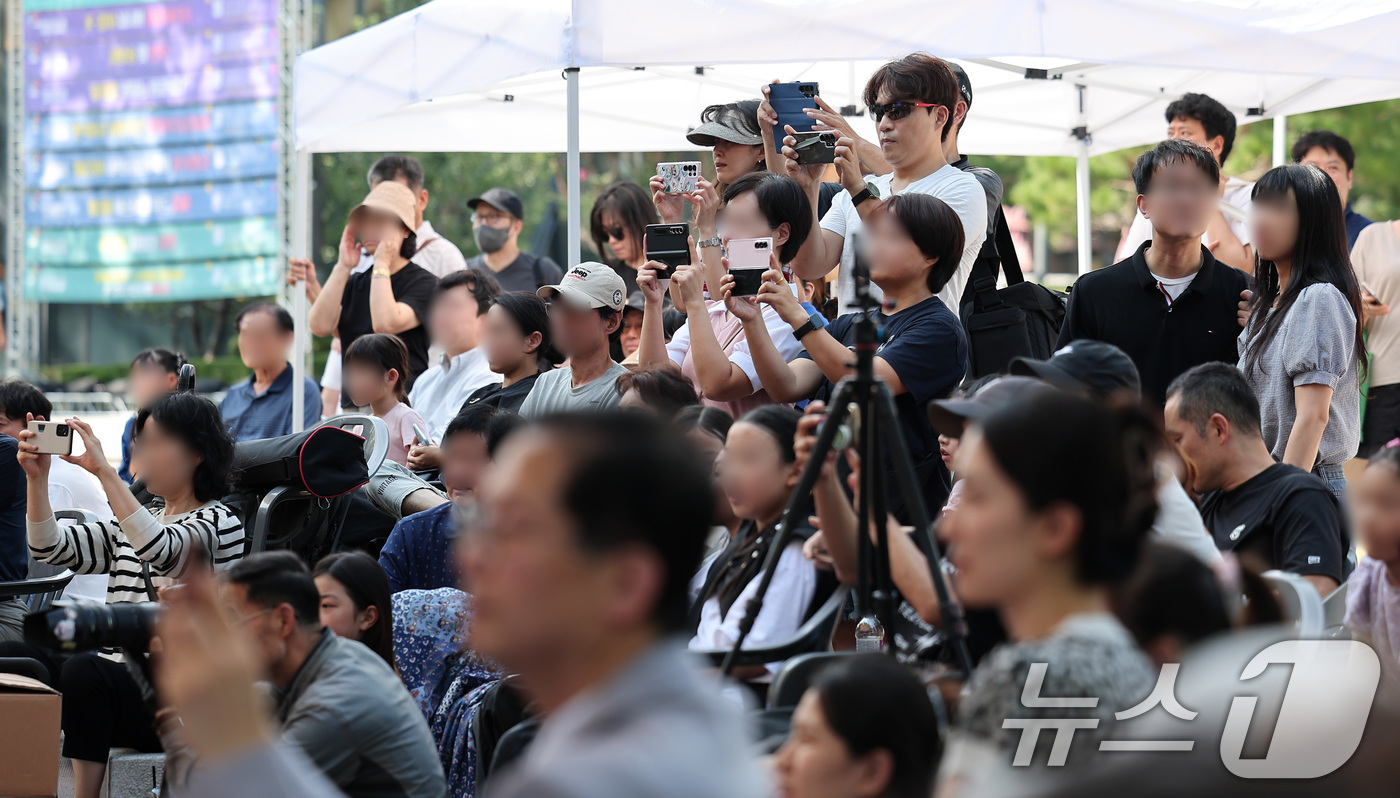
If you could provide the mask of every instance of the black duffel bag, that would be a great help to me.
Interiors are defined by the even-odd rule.
[[[1066,295],[1024,279],[1004,215],[998,208],[996,240],[1002,274],[1006,275],[1007,287],[998,290],[995,264],[980,260],[971,276],[972,298],[963,304],[960,315],[969,339],[970,364],[969,379],[1006,372],[1011,360],[1017,357],[1048,359],[1053,353],[1066,312]]]
[[[295,486],[319,498],[329,499],[347,494],[368,482],[369,476],[364,454],[364,437],[339,427],[323,426],[286,436],[239,443],[236,447],[235,462],[235,481],[238,489],[253,492],[281,485]]]

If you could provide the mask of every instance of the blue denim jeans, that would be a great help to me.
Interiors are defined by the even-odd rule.
[[[1312,473],[1327,483],[1330,490],[1340,503],[1345,501],[1347,490],[1347,483],[1343,467],[1339,465],[1316,465]]]

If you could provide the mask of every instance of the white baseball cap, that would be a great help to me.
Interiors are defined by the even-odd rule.
[[[570,268],[562,278],[560,284],[540,287],[536,294],[546,300],[557,295],[575,305],[590,308],[608,308],[618,312],[623,309],[626,300],[625,285],[621,277],[610,266],[595,262],[585,262]]]

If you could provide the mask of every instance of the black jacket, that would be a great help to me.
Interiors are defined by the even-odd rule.
[[[1144,397],[1163,406],[1167,389],[1173,379],[1196,365],[1214,361],[1237,363],[1237,338],[1241,331],[1236,313],[1241,292],[1249,288],[1250,278],[1242,272],[1215,260],[1206,247],[1201,246],[1203,264],[1186,290],[1170,306],[1146,264],[1145,253],[1152,243],[1148,240],[1130,258],[1079,278],[1071,290],[1067,314],[1057,346],[1062,347],[1075,340],[1088,339],[1109,343],[1125,351],[1139,369]]]

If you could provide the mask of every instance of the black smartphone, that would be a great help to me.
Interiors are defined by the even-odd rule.
[[[660,275],[663,279],[668,278],[670,271],[676,267],[689,264],[690,256],[688,243],[689,229],[688,222],[677,224],[657,224],[647,225],[645,229],[645,249],[648,260],[660,262],[668,267],[666,274]]]
[[[818,108],[815,99],[819,94],[818,82],[795,82],[771,84],[769,88],[769,102],[777,116],[777,124],[773,126],[774,143],[781,149],[786,134],[785,126],[790,126],[799,133],[813,130],[814,120],[805,113],[806,109]]]
[[[795,134],[796,144],[794,148],[797,153],[797,163],[802,165],[811,164],[827,164],[834,163],[837,137],[835,133],[828,131],[809,131]]]

